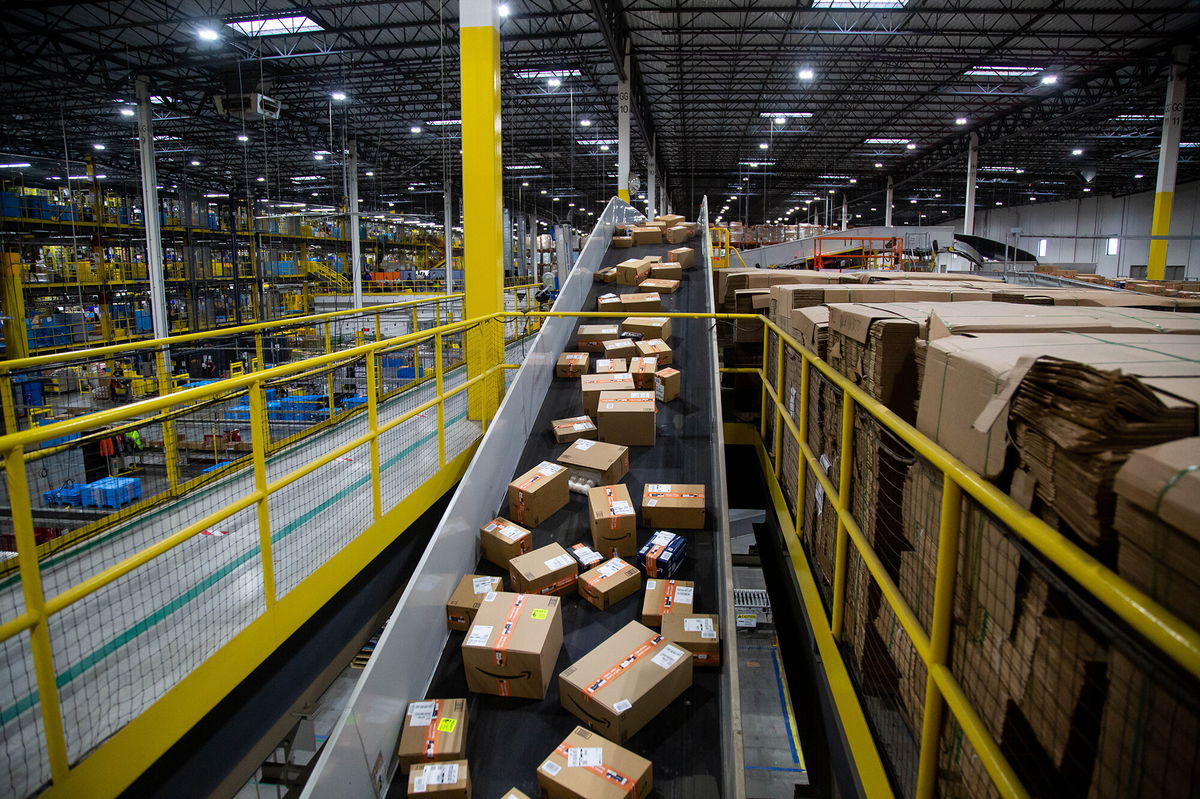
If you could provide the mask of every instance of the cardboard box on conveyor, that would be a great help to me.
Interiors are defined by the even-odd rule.
[[[620,558],[616,557],[601,564],[580,575],[578,583],[579,591],[582,598],[600,610],[606,610],[626,598],[638,592],[641,585],[641,573],[637,568]]]
[[[472,785],[469,773],[468,760],[460,759],[441,763],[415,765],[409,773],[408,786],[408,795],[432,795],[440,799],[471,799]]]
[[[721,648],[719,626],[719,618],[712,614],[697,614],[689,612],[673,612],[662,618],[662,634],[692,653],[695,667],[715,667],[721,664]]]
[[[650,761],[625,749],[596,733],[577,726],[548,756],[536,770],[541,799],[625,799],[650,796],[653,785],[652,765]]]
[[[659,627],[665,615],[676,612],[690,613],[694,610],[695,584],[690,581],[670,579],[646,579],[645,588],[640,619],[641,623],[649,627]]]
[[[460,648],[468,687],[472,692],[539,699],[544,698],[562,645],[563,634],[560,598],[552,596],[499,592],[486,596]]]
[[[462,577],[447,602],[447,629],[462,631],[467,630],[473,620],[482,599],[487,593],[504,590],[502,577],[467,574]]]
[[[530,530],[503,518],[498,517],[480,527],[480,541],[482,553],[485,559],[502,568],[507,570],[511,558],[532,550],[532,534]]]
[[[554,463],[544,461],[509,483],[508,491],[509,514],[518,524],[536,527],[566,505],[569,499],[568,474],[566,468]]]
[[[594,548],[607,557],[625,556],[632,557],[637,553],[636,533],[637,529],[637,514],[627,487],[622,484],[594,486],[588,490],[588,519]]]
[[[570,443],[580,439],[595,439],[599,433],[594,421],[588,416],[584,415],[565,419],[551,421],[552,430],[556,443],[561,444]]]
[[[598,408],[599,400],[601,392],[614,390],[627,391],[634,390],[635,386],[632,375],[628,373],[616,373],[612,374],[601,374],[585,375],[581,377],[581,399],[585,413],[594,417]]]
[[[654,391],[601,391],[597,411],[597,424],[600,441],[629,446],[654,446],[656,439],[657,404]]]
[[[574,557],[556,542],[549,544],[514,558],[510,561],[509,568],[510,579],[513,590],[531,594],[563,596],[574,591],[578,575],[578,565]]]
[[[627,446],[598,441],[578,440],[557,457],[558,462],[567,466],[571,483],[581,487],[617,484],[629,471],[629,458]]]
[[[668,529],[703,529],[706,523],[705,504],[705,484],[672,484],[646,483],[643,490],[642,505],[642,521],[644,526]]]

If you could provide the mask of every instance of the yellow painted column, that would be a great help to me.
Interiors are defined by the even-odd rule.
[[[462,0],[460,7],[461,107],[462,128],[465,279],[464,311],[467,318],[485,317],[503,310],[502,210],[503,198],[501,138],[500,59],[499,15],[496,0]],[[490,336],[491,320],[467,331],[466,352],[468,380],[503,362],[503,337]],[[493,377],[485,379],[468,389],[468,418],[485,422],[496,412],[503,387],[502,372],[498,369]]]
[[[4,327],[5,333],[6,358],[10,360],[28,357],[29,352],[25,318],[26,312],[23,292],[22,275],[19,251],[6,251],[0,254],[0,292],[2,292],[4,314],[10,318]]]
[[[1151,235],[1155,237],[1168,236],[1170,231],[1171,214],[1184,109],[1186,81],[1185,76],[1190,50],[1187,46],[1179,46],[1173,52],[1173,62],[1167,89],[1158,165]],[[1166,238],[1152,238],[1149,245],[1147,278],[1151,280],[1164,280],[1168,246]]]
[[[630,132],[631,92],[629,77],[630,71],[629,43],[626,41],[626,53],[624,57],[622,74],[618,75],[618,164],[617,177],[618,197],[626,203],[631,202],[629,181],[631,165]]]

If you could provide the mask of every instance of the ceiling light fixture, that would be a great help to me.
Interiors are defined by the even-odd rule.
[[[501,4],[498,8],[498,13],[500,17],[504,18],[510,16],[511,10],[508,4]]]
[[[244,143],[249,141],[249,137],[244,134],[240,134],[237,136],[237,140]]]
[[[811,68],[806,67],[798,69],[798,78],[801,80],[810,81],[814,79],[815,75],[814,70]]]
[[[125,106],[120,108],[119,112],[122,116],[131,117],[135,116],[135,111],[133,107]]]
[[[762,142],[758,144],[759,148],[760,149],[765,150],[769,149],[769,144],[766,142]]]
[[[1071,151],[1071,155],[1076,156],[1082,155],[1084,151],[1080,148],[1076,148]]]
[[[587,119],[581,119],[579,123],[581,127],[588,127],[592,124],[591,120]]]
[[[556,88],[561,86],[561,79],[556,77],[552,77],[547,80],[547,85],[552,88]]]
[[[965,117],[959,117],[954,120],[956,125],[966,125],[969,120]]]
[[[419,126],[410,126],[410,133],[417,134],[421,133],[423,129]]]
[[[1058,80],[1058,76],[1054,74],[1046,74],[1048,75],[1043,75],[1040,82],[1044,85],[1051,85],[1056,84]]]
[[[342,91],[335,91],[330,94],[333,101],[346,101],[347,97],[346,93]]]
[[[214,30],[210,28],[199,28],[197,31],[198,38],[204,41],[215,41],[219,39],[219,34]]]

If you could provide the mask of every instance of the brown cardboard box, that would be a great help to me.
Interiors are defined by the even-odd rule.
[[[564,466],[545,461],[509,483],[508,489],[509,513],[519,524],[536,527],[566,505],[569,499],[568,474]]]
[[[631,236],[613,236],[611,240],[612,247],[617,249],[626,248],[632,248],[634,241]]]
[[[600,393],[611,390],[634,390],[633,376],[628,373],[618,373],[616,374],[607,374],[585,375],[581,377],[581,393],[583,406],[586,413],[594,418],[597,410]]]
[[[530,797],[518,789],[514,787],[508,790],[503,796],[502,799],[530,799]]]
[[[681,389],[681,372],[673,367],[666,367],[657,371],[655,377],[655,398],[661,402],[669,402],[678,397]]]
[[[480,527],[480,542],[483,555],[485,559],[506,570],[511,559],[532,549],[532,531],[503,518],[497,518]]]
[[[694,607],[695,584],[690,581],[654,578],[646,580],[640,622],[649,627],[659,627],[665,615],[676,612],[691,613]]]
[[[616,265],[616,282],[621,285],[636,286],[649,276],[650,266],[649,262],[643,258],[631,258]]]
[[[663,243],[663,231],[656,227],[635,227],[632,231],[633,242],[635,246],[651,244],[659,244]]]
[[[621,294],[621,310],[625,313],[634,313],[653,312],[661,310],[661,296],[656,292]]]
[[[677,529],[703,529],[705,525],[705,486],[701,484],[659,484],[647,483],[644,487],[642,506],[642,522],[645,527],[670,530]]]
[[[651,267],[662,262],[662,257],[659,255],[647,255],[643,256],[646,261],[650,263]]]
[[[602,342],[602,356],[606,359],[629,359],[638,355],[636,344],[631,339],[625,338],[616,338]]]
[[[471,799],[471,782],[469,774],[468,762],[465,758],[441,763],[416,765],[409,774],[408,787],[408,796],[434,795],[440,799]]]
[[[560,697],[564,708],[579,718],[587,725],[611,740],[623,743],[684,692],[692,683],[692,659],[686,651],[638,622],[631,622],[559,674]]]
[[[606,325],[580,325],[577,332],[577,346],[580,351],[591,352],[603,352],[603,341],[621,338],[618,325],[604,324]]]
[[[689,269],[695,267],[695,252],[692,248],[684,247],[668,250],[666,260],[668,262],[679,263],[682,268]]]
[[[578,576],[578,563],[559,543],[552,543],[512,559],[508,567],[512,588],[525,593],[547,595],[565,595],[573,590]]]
[[[562,444],[569,443],[579,439],[596,439],[599,431],[591,417],[585,415],[552,421],[552,429],[556,443]]]
[[[682,244],[687,242],[690,237],[688,227],[680,225],[668,228],[665,234],[666,241],[670,244]]]
[[[1058,304],[1052,308],[1019,304],[990,302],[986,303],[957,303],[947,306],[939,305],[929,319],[927,337],[932,340],[951,335],[990,333],[1068,332],[1091,333],[1173,333],[1189,335],[1200,334],[1200,318],[1193,314],[1179,314],[1173,312],[1132,308],[1078,307]]]
[[[595,364],[594,374],[619,374],[629,372],[628,361],[624,358],[598,358]]]
[[[640,333],[643,339],[660,339],[665,340],[669,339],[672,333],[672,322],[670,317],[632,317],[624,320],[620,325],[621,333]]]
[[[641,283],[641,290],[669,294],[677,292],[680,285],[680,281],[676,279],[666,279],[650,277]]]
[[[661,280],[682,281],[683,265],[676,263],[667,263],[651,266],[650,279]]]
[[[642,226],[649,228],[655,228],[661,231],[665,231],[668,226],[666,222],[658,219],[644,222]]]
[[[632,359],[627,370],[631,374],[636,390],[653,390],[658,369],[657,359],[651,356],[647,357],[638,356]]]
[[[600,394],[597,415],[597,424],[601,441],[629,446],[653,446],[656,441],[656,418],[657,408],[654,393],[647,391],[604,391]]]
[[[670,346],[663,339],[653,339],[635,342],[638,352],[641,356],[656,356],[660,366],[670,366],[673,362],[673,352]]]
[[[813,307],[793,310],[790,315],[788,328],[790,333],[799,343],[822,359],[826,359],[830,310],[827,306],[815,306]]]
[[[585,352],[564,352],[559,355],[556,365],[555,376],[561,378],[577,378],[587,373],[590,356]]]
[[[694,665],[700,667],[705,666],[712,667],[719,666],[721,662],[721,651],[719,631],[719,620],[716,615],[681,612],[673,612],[662,618],[662,634],[671,640],[689,650],[693,654]]]
[[[614,293],[609,293],[598,296],[596,309],[599,313],[607,311],[615,313],[619,313],[622,305],[619,295]]]
[[[485,597],[475,620],[462,645],[462,657],[469,690],[479,693],[540,699],[544,698],[562,645],[563,635],[560,599],[556,597],[500,592]]]
[[[598,565],[604,561],[604,557],[592,548],[583,543],[576,543],[571,546],[570,552],[577,562],[581,569],[588,570]]]
[[[466,755],[468,716],[466,699],[453,699],[434,699],[409,703],[398,743],[398,753],[400,772],[408,772],[414,765],[419,769],[421,763],[462,760]]]
[[[601,610],[605,610],[638,591],[641,584],[640,570],[620,558],[616,557],[580,575],[578,584],[580,595],[591,604]]]
[[[668,229],[673,227],[680,226],[685,224],[685,217],[681,215],[671,214],[666,214],[662,215],[659,215],[654,218],[654,221],[664,223]]]
[[[537,775],[541,799],[628,799],[632,797],[649,797],[653,786],[651,762],[611,742],[598,734],[577,726],[537,769]]]
[[[637,514],[626,486],[618,484],[592,487],[588,489],[589,511],[589,526],[592,535],[593,547],[605,557],[634,556],[637,551],[636,533],[637,527]]]
[[[615,267],[609,267],[599,270],[596,274],[601,276],[601,282],[611,284],[615,284],[617,281],[617,272]]]
[[[462,631],[468,629],[480,604],[482,596],[490,592],[503,591],[503,582],[501,577],[467,574],[462,577],[447,602],[447,623],[448,629]]]
[[[628,447],[599,441],[580,440],[575,442],[557,458],[558,462],[568,466],[571,480],[592,485],[606,485],[615,484],[628,473],[629,465]]]

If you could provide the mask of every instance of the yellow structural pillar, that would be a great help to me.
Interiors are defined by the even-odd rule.
[[[28,341],[26,333],[26,311],[23,292],[22,273],[19,252],[13,251],[0,252],[0,290],[3,301],[3,310],[8,319],[4,326],[6,358],[11,360],[28,357],[29,352]]]
[[[1168,246],[1168,241],[1164,237],[1169,235],[1179,147],[1184,109],[1186,81],[1185,76],[1190,50],[1187,46],[1179,46],[1173,52],[1173,61],[1167,89],[1158,166],[1152,224],[1148,258],[1148,280],[1164,280]]]
[[[503,198],[501,139],[500,47],[498,6],[494,0],[461,0],[460,11],[461,104],[465,270],[464,312],[467,318],[485,317],[503,310],[502,206]],[[499,320],[492,320],[469,329],[466,340],[468,380],[503,362],[503,333],[493,329],[500,326]],[[485,422],[496,412],[503,387],[503,373],[499,370],[468,389],[468,417]]]
[[[623,70],[618,76],[618,164],[617,177],[618,197],[626,203],[630,202],[630,180],[631,160],[630,137],[631,89],[629,78],[630,68],[629,45],[626,41],[626,53],[623,60]]]

